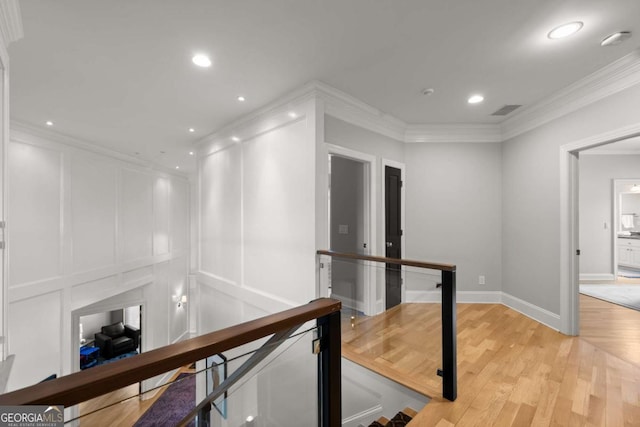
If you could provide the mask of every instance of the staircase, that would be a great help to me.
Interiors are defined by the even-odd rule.
[[[410,408],[406,408],[399,412],[390,420],[384,417],[382,417],[375,421],[370,424],[369,427],[403,427],[407,425],[413,418],[417,413],[416,411]]]

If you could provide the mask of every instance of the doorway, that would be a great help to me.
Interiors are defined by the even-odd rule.
[[[337,252],[371,255],[375,249],[375,233],[373,229],[375,222],[374,208],[375,204],[375,194],[373,189],[374,157],[347,149],[327,144],[329,148],[328,163],[328,232],[329,250]],[[372,315],[375,311],[376,291],[375,287],[376,275],[364,261],[356,261],[333,259],[331,263],[331,272],[330,276],[331,296],[342,301],[344,307],[351,311],[352,315]]]
[[[402,252],[401,248],[403,231],[401,222],[402,214],[402,178],[400,169],[385,164],[385,257],[398,259],[402,258]],[[385,309],[387,310],[398,305],[402,302],[402,273],[400,264],[386,264],[385,273]]]
[[[560,255],[561,259],[560,268],[560,331],[568,335],[578,335],[580,330],[579,283],[580,274],[579,265],[580,254],[579,241],[579,162],[580,154],[586,150],[626,140],[640,136],[640,124],[634,127],[627,127],[560,146],[560,211],[561,215],[560,228]]]

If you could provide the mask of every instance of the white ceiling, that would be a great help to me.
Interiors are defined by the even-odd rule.
[[[185,0],[20,0],[25,37],[9,46],[11,65],[11,117],[16,121],[42,128],[48,119],[55,123],[51,130],[169,166],[180,163],[182,170],[192,170],[194,163],[187,153],[194,142],[239,117],[312,80],[320,80],[410,124],[427,123],[498,123],[505,118],[489,115],[505,104],[530,105],[640,47],[640,0],[408,0],[398,1],[376,0]],[[545,36],[554,26],[574,20],[584,21],[584,28],[571,38],[553,41]],[[619,45],[602,49],[598,42],[607,35],[620,30],[633,31],[634,37]],[[195,51],[210,53],[214,65],[207,69],[196,68],[190,61]],[[485,103],[471,106],[465,100],[474,92],[485,94]],[[422,96],[423,88],[435,88],[433,96]],[[235,100],[239,93],[248,98],[243,104]]]

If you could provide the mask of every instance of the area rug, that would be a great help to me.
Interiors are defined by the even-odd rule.
[[[625,285],[603,284],[584,284],[580,286],[580,293],[586,295],[609,302],[629,308],[640,311],[640,285]]]
[[[631,269],[619,268],[618,273],[618,275],[623,277],[630,278],[640,278],[640,271],[638,270]]]
[[[183,373],[178,376],[178,380],[169,386],[135,424],[136,427],[175,426],[195,407],[195,375],[191,374]],[[188,425],[196,425],[193,421]]]

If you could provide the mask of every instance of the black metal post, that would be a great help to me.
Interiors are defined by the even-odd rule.
[[[319,406],[318,411],[319,421],[318,425],[324,427],[332,427],[342,425],[341,414],[341,345],[340,312],[335,312],[317,320],[318,331],[321,344],[321,350],[318,356],[318,386]]]
[[[442,333],[443,393],[443,397],[453,402],[457,397],[457,348],[456,343],[457,339],[456,316],[456,275],[455,271],[442,271],[442,307],[441,311],[442,323]]]

